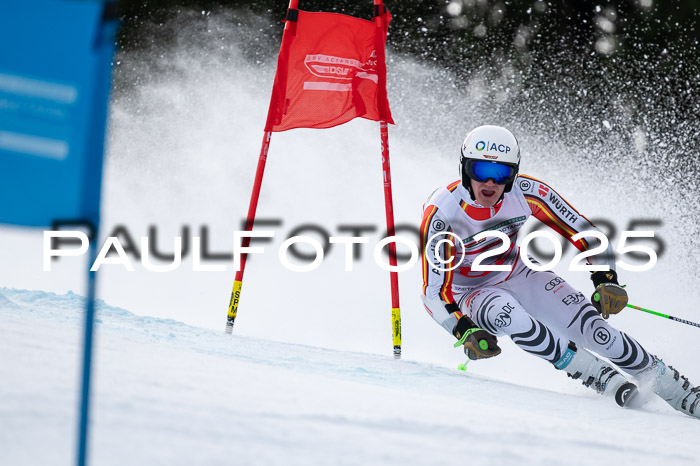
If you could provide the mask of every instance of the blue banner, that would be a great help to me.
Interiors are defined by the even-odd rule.
[[[0,222],[25,226],[47,227],[62,223],[86,223],[96,235],[90,246],[90,264],[96,258],[96,239],[99,228],[101,186],[106,118],[111,80],[111,68],[118,22],[113,2],[95,0],[4,0],[0,5],[0,151]],[[82,380],[76,462],[80,466],[87,464],[92,351],[96,276],[89,270],[84,334]]]
[[[50,226],[55,221],[87,221],[96,227],[99,222],[99,213],[105,128],[115,36],[118,25],[112,4],[98,1],[54,0],[4,0],[0,5],[0,154],[0,223],[30,226]]]

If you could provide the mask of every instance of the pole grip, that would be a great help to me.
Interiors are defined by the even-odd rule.
[[[392,308],[392,319],[393,341],[393,349],[394,359],[401,359],[401,325],[400,308]]]
[[[237,314],[237,310],[240,299],[241,290],[242,286],[242,281],[238,280],[234,280],[227,316],[226,333],[231,335],[233,328],[234,322]]]

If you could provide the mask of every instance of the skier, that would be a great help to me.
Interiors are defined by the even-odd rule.
[[[444,328],[456,337],[470,359],[491,358],[501,353],[496,338],[507,334],[520,349],[551,362],[558,369],[603,394],[612,395],[621,407],[629,402],[637,392],[637,386],[626,377],[635,377],[640,381],[649,380],[652,390],[679,411],[700,419],[700,387],[693,387],[688,380],[657,357],[648,353],[635,339],[607,323],[608,317],[621,311],[627,304],[627,292],[618,283],[613,250],[608,246],[604,253],[587,257],[589,265],[609,270],[595,270],[591,275],[595,289],[590,300],[552,271],[537,271],[539,264],[529,256],[530,267],[520,255],[516,242],[519,231],[531,214],[573,243],[581,251],[593,250],[600,242],[593,235],[572,240],[575,234],[597,228],[545,183],[525,175],[519,175],[520,153],[518,142],[509,130],[497,126],[480,126],[468,134],[461,148],[460,169],[461,179],[434,191],[425,205],[420,229],[423,279],[422,298],[428,313]],[[489,270],[480,270],[474,262],[477,257]]]

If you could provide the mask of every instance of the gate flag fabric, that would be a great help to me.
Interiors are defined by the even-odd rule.
[[[379,32],[374,22],[336,13],[323,13],[298,11],[296,30],[286,31],[283,37],[265,131],[279,132],[295,128],[328,128],[345,123],[357,117],[393,123],[386,94],[386,66],[384,60],[384,49],[390,16],[388,12],[384,13],[383,31]]]
[[[387,100],[385,48],[390,17],[381,0],[374,0],[374,22],[334,13],[311,13],[298,10],[298,0],[290,0],[276,71],[267,119],[245,225],[246,233],[253,229],[272,133],[298,128],[330,128],[360,117],[379,122],[383,179],[388,237],[395,237],[388,140],[388,123],[394,124]],[[227,313],[226,334],[232,333],[240,300],[247,254],[243,252],[234,280]],[[390,271],[394,358],[399,359],[401,355],[401,330],[397,271]],[[395,242],[388,243],[390,266],[396,267]],[[251,236],[247,234],[241,239],[241,249],[249,248]]]

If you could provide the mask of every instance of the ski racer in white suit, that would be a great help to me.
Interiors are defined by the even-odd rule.
[[[519,175],[520,151],[517,140],[509,130],[496,126],[481,126],[469,133],[462,146],[460,162],[461,179],[435,191],[425,203],[421,228],[422,272],[423,276],[422,299],[431,317],[458,339],[470,359],[490,358],[501,353],[496,337],[507,335],[521,349],[545,360],[601,393],[612,395],[622,407],[637,394],[637,381],[649,380],[653,391],[679,411],[700,418],[700,387],[693,387],[686,378],[655,356],[650,354],[632,337],[607,323],[608,316],[619,312],[627,305],[627,292],[618,284],[613,250],[609,247],[604,253],[588,257],[589,265],[609,266],[608,271],[594,271],[591,276],[595,288],[591,301],[552,271],[537,271],[525,264],[516,244],[518,232],[532,214],[584,252],[599,245],[598,239],[592,236],[572,241],[571,237],[582,231],[598,229],[546,183],[524,175]],[[504,270],[487,271],[475,270],[474,259],[481,254],[483,266],[500,266]],[[487,237],[477,236],[483,232],[489,232]]]

